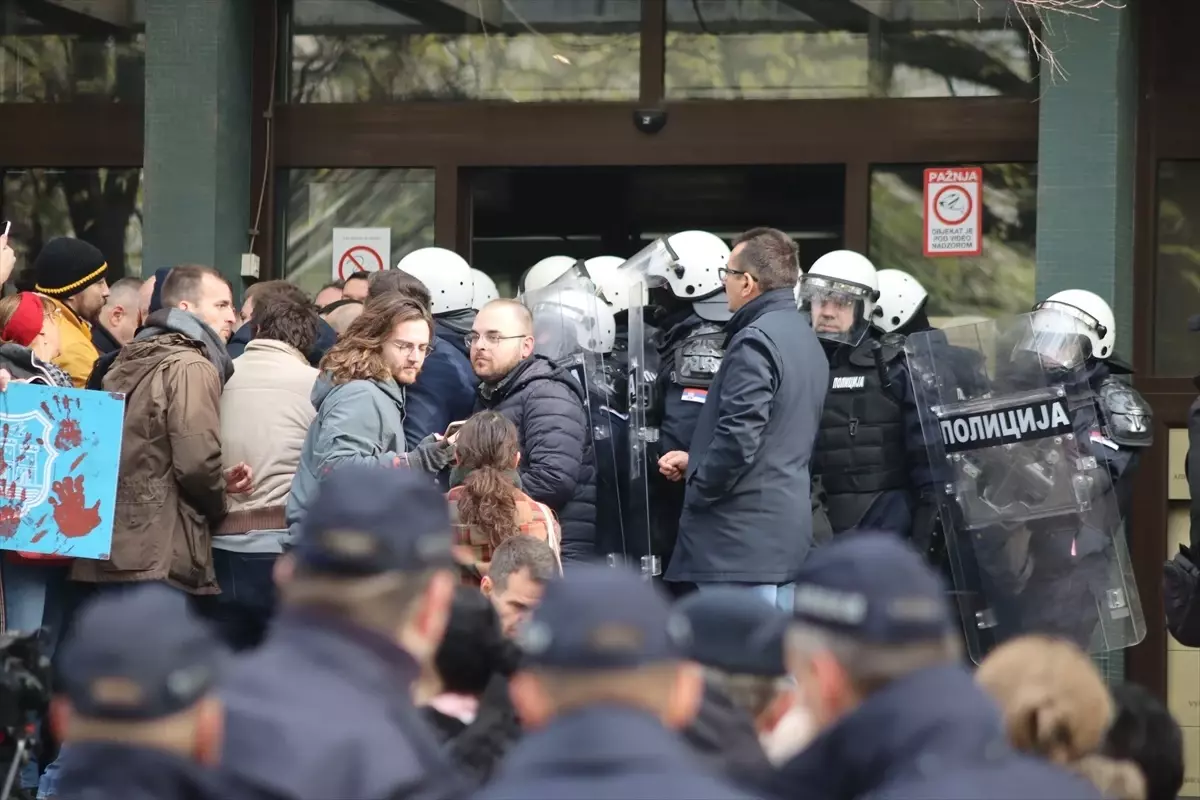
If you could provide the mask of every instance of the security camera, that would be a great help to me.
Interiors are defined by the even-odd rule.
[[[633,115],[634,123],[638,130],[646,134],[655,134],[662,130],[667,121],[667,114],[665,110],[659,109],[644,109],[640,110],[635,110]]]

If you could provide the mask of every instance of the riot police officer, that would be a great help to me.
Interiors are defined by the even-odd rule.
[[[826,510],[834,534],[857,528],[884,530],[912,538],[919,548],[927,547],[936,517],[933,481],[905,359],[902,339],[886,337],[873,327],[880,290],[876,269],[864,255],[842,249],[823,255],[800,280],[798,294],[801,311],[807,313],[830,361],[830,382],[814,455],[813,472],[826,492]]]
[[[630,374],[631,393],[646,405],[643,421],[647,429],[656,431],[657,444],[645,452],[648,467],[643,481],[634,480],[631,490],[634,530],[650,525],[652,554],[667,559],[674,548],[683,506],[684,483],[665,479],[656,466],[657,458],[666,452],[688,450],[708,389],[721,363],[725,323],[731,315],[718,271],[727,264],[731,248],[719,237],[706,231],[683,231],[660,239],[624,263],[613,277],[601,276],[602,290],[617,308],[628,309],[638,299],[629,297],[630,281],[643,283],[648,295],[644,314],[639,314],[645,352],[632,357],[651,367],[637,375]],[[667,255],[670,262],[665,275],[638,274],[649,259],[642,256],[653,250]],[[648,492],[648,522],[638,518],[637,499]],[[643,434],[640,440],[654,439]]]
[[[1111,309],[1100,297],[1082,290],[1068,290],[1038,303],[1030,314],[908,336],[905,348],[930,450],[942,484],[954,490],[943,496],[942,520],[954,559],[956,584],[970,655],[978,660],[995,644],[1024,633],[1042,633],[1064,637],[1091,651],[1107,651],[1135,645],[1146,632],[1121,522],[1128,509],[1131,472],[1141,450],[1151,443],[1150,410],[1138,393],[1115,376],[1129,369],[1113,357],[1116,330]],[[959,365],[945,357],[945,335],[950,331],[965,349],[973,349],[992,372],[985,386],[963,382]]]

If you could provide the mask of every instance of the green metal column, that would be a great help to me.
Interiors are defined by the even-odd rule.
[[[1098,7],[1089,18],[1051,13],[1046,39],[1066,75],[1053,75],[1043,64],[1039,110],[1039,137],[1036,289],[1038,300],[1062,289],[1078,288],[1093,291],[1110,302],[1117,320],[1117,352],[1127,354],[1132,350],[1133,214],[1137,98],[1136,47],[1133,12],[1128,2],[1123,8]],[[1110,685],[1124,680],[1124,653],[1120,652],[1094,658]]]
[[[1065,288],[1084,288],[1103,296],[1112,306],[1117,319],[1117,350],[1122,353],[1131,352],[1132,312],[1133,210],[1137,98],[1136,49],[1132,3],[1120,8],[1098,7],[1089,18],[1051,13],[1046,37],[1066,75],[1054,76],[1042,68],[1039,133],[1036,285],[1038,300]]]
[[[247,252],[250,215],[252,1],[244,0],[146,0],[146,75],[144,185],[144,273],[182,263],[197,263],[217,267],[239,288],[240,254]]]

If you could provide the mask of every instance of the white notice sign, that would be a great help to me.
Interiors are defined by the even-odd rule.
[[[978,167],[927,168],[924,173],[924,255],[928,257],[949,256],[979,256],[982,252],[981,207],[982,183],[982,169]]]
[[[360,271],[379,271],[387,268],[390,263],[391,232],[390,228],[334,228],[332,240],[332,278],[343,280],[353,273]]]

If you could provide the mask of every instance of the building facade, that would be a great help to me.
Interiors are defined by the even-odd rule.
[[[1109,299],[1118,317],[1118,348],[1138,369],[1137,385],[1155,407],[1158,443],[1142,466],[1129,540],[1151,629],[1145,641],[1109,666],[1169,696],[1200,764],[1200,653],[1171,647],[1159,619],[1161,562],[1187,528],[1187,503],[1178,486],[1179,440],[1200,365],[1185,319],[1200,310],[1200,110],[1200,56],[1189,36],[1200,21],[1200,4],[1186,0],[1132,0],[1077,16],[1035,17],[1026,3],[999,0],[0,0],[0,215],[12,221],[14,245],[30,256],[52,235],[77,234],[101,246],[115,273],[136,275],[183,261],[216,264],[240,286],[241,253],[258,254],[262,277],[286,277],[315,290],[336,272],[333,228],[387,228],[390,264],[418,246],[453,247],[510,290],[523,269],[545,255],[630,255],[659,233],[694,227],[730,234],[760,223],[785,229],[799,241],[805,263],[838,246],[864,251],[882,267],[905,268],[927,284],[934,317],[988,316],[1026,310],[1035,300],[1061,288],[1088,288]],[[926,166],[982,166],[982,255],[962,258],[924,258],[922,176]],[[1022,16],[1058,61],[1059,71],[1038,59]],[[1200,797],[1195,765],[1188,791]]]

